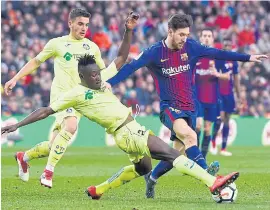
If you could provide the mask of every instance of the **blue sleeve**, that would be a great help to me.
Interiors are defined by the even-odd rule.
[[[235,60],[235,62],[233,62],[233,74],[238,74],[239,73],[238,70],[238,64]]]
[[[221,50],[215,48],[207,47],[201,44],[194,40],[190,39],[189,38],[189,42],[191,46],[190,50],[191,55],[193,55],[196,57],[200,57],[198,58],[205,57],[215,59],[223,60],[238,61],[246,62],[249,61],[250,57],[251,56],[247,54],[243,54],[229,51]]]
[[[152,58],[151,53],[151,48],[147,48],[147,49],[143,51],[139,54],[137,58],[134,59],[129,63],[122,66],[119,71],[114,77],[107,81],[109,83],[113,86],[119,83],[124,80],[133,73],[140,68],[146,66],[151,63]]]

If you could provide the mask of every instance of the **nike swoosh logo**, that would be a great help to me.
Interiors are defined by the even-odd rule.
[[[164,62],[170,59],[168,58],[166,59],[162,59],[159,61]]]

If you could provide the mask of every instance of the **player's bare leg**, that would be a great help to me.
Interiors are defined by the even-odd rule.
[[[36,159],[46,157],[50,156],[49,155],[51,144],[49,143],[51,142],[52,142],[58,133],[57,129],[56,131],[55,129],[52,134],[52,139],[51,137],[50,142],[49,141],[45,141],[38,144],[33,147],[25,152],[18,152],[15,154],[15,158],[18,164],[19,170],[19,178],[24,181],[27,182],[29,179],[29,166],[28,162],[32,160],[32,159]]]
[[[54,170],[54,168],[64,154],[70,141],[72,137],[75,133],[77,129],[77,118],[73,116],[69,116],[64,119],[62,125],[62,129],[60,129],[58,134],[54,139],[52,142],[51,148],[46,167],[43,173],[40,178],[40,184],[44,186],[50,188],[52,187],[52,181]]]

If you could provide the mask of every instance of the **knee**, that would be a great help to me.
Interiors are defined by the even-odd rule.
[[[75,133],[77,130],[77,118],[73,117],[68,117],[70,118],[65,119],[65,125],[64,127],[65,131],[66,131],[72,134],[76,134]]]
[[[204,128],[206,136],[212,135],[211,134],[211,124],[205,124],[205,128]]]
[[[149,173],[152,169],[152,166],[150,165],[146,165],[142,167],[136,167],[135,165],[135,171],[141,176],[142,176]]]

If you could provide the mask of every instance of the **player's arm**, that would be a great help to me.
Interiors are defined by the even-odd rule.
[[[131,12],[128,17],[126,21],[125,28],[124,36],[119,49],[118,52],[118,54],[116,58],[105,70],[101,71],[101,77],[103,81],[106,81],[116,75],[118,71],[123,65],[126,61],[128,57],[129,52],[132,39],[133,30],[136,26],[137,25],[137,21],[139,17],[138,15],[132,12]]]
[[[134,72],[142,67],[146,66],[152,62],[153,55],[152,54],[152,48],[150,47],[141,52],[137,57],[138,58],[133,59],[130,63],[123,65],[119,71],[114,77],[107,81],[107,82],[111,84],[112,86],[117,84],[124,80]]]
[[[213,69],[213,71],[211,73],[212,75],[217,77],[218,79],[223,80],[229,80],[230,79],[231,71],[224,73],[220,72],[222,71],[217,71],[217,69]]]
[[[18,80],[19,80],[25,76],[30,74],[38,68],[41,64],[43,62],[49,58],[54,55],[54,41],[52,40],[50,40],[45,46],[43,50],[34,58],[33,58],[25,65],[23,67],[14,77],[5,84],[4,89],[6,94],[9,95],[12,90],[15,86]]]
[[[205,57],[222,60],[240,61],[245,62],[263,62],[260,60],[265,59],[269,57],[266,55],[252,55],[239,53],[235,52],[227,51],[209,47],[207,47],[193,40],[189,42],[191,43],[191,49],[195,55],[199,57]]]
[[[7,126],[2,128],[1,131],[2,134],[7,133],[13,132],[14,131],[21,127],[35,122],[43,119],[54,113],[54,112],[51,107],[43,107],[36,110],[21,121],[13,125]]]
[[[4,127],[1,129],[1,133],[9,133],[14,131],[21,127],[41,120],[46,118],[50,115],[54,114],[56,112],[75,106],[77,103],[76,98],[77,94],[75,89],[72,89],[66,93],[61,97],[50,105],[49,107],[43,107],[36,110],[21,121],[13,125]]]

